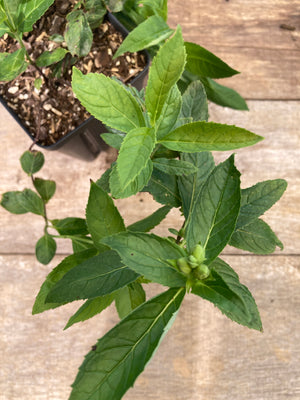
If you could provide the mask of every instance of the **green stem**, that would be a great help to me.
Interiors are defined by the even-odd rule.
[[[43,217],[45,221],[45,225],[44,230],[45,234],[48,234],[47,229],[50,227],[49,222],[47,215],[46,204],[44,200],[43,199],[44,213]],[[31,180],[34,187],[35,187],[34,184],[34,178],[32,174],[31,176]]]
[[[54,238],[63,239],[69,239],[74,240],[78,242],[84,243],[91,244],[93,243],[92,239],[88,238],[84,238],[73,235],[52,235],[52,234],[50,235]]]
[[[22,49],[24,49],[26,57],[28,61],[39,73],[44,79],[45,82],[48,87],[49,87],[49,80],[40,67],[38,67],[34,61],[30,56],[26,48],[22,38],[19,34],[18,32],[14,32],[15,37]]]

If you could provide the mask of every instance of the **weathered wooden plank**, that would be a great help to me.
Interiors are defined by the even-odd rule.
[[[281,178],[287,179],[289,183],[288,189],[280,203],[267,213],[266,219],[280,236],[285,245],[285,253],[300,253],[298,244],[300,232],[300,220],[298,202],[300,184],[299,163],[299,141],[298,124],[300,112],[300,102],[283,102],[249,101],[250,112],[239,112],[214,106],[210,108],[211,120],[231,124],[239,125],[264,136],[266,140],[251,148],[247,148],[236,151],[236,163],[244,174],[242,183],[244,187],[252,185],[259,181],[270,179]],[[113,153],[103,153],[94,162],[90,163],[69,157],[58,152],[45,152],[46,160],[45,166],[39,175],[57,181],[57,192],[55,196],[49,203],[48,212],[49,218],[63,218],[69,216],[83,217],[89,190],[89,179],[97,180],[111,161]],[[8,117],[4,109],[0,107],[0,120],[7,121],[7,125],[1,125],[0,132],[2,147],[2,154],[0,160],[0,193],[11,190],[19,190],[31,183],[19,166],[18,160],[23,151],[29,146],[29,141],[12,119]],[[31,214],[19,215],[13,215],[0,208],[1,229],[0,234],[0,253],[34,253],[34,242],[42,235],[43,223],[42,218]],[[146,194],[139,194],[133,198],[117,201],[121,213],[128,224],[133,222],[153,212],[159,206]],[[179,229],[181,222],[179,213],[173,209],[168,218],[156,231],[159,234],[168,235],[168,224]],[[70,245],[64,241],[59,244],[58,252],[63,253],[70,251]],[[224,159],[230,152],[216,154],[218,160]]]
[[[194,42],[199,44],[216,54],[242,73],[241,75],[223,81],[223,83],[237,90],[248,99],[300,99],[300,92],[299,84],[300,78],[299,62],[300,56],[300,19],[298,9],[299,4],[297,0],[281,0],[277,1],[267,0],[246,2],[242,0],[213,2],[209,0],[190,0],[187,4],[176,0],[169,3],[169,23],[173,28],[179,23],[182,27],[185,40]],[[281,29],[282,24],[295,30]]]
[[[230,321],[211,304],[192,295],[187,296],[176,321],[153,359],[124,399],[138,400],[142,399],[179,400],[228,400],[234,398],[241,400],[297,400],[300,395],[300,383],[298,369],[300,360],[298,311],[300,306],[299,287],[299,277],[300,257],[293,256],[287,257],[275,256],[263,257],[227,256],[226,261],[239,273],[241,281],[252,291],[260,310],[264,328],[263,334],[250,330]],[[113,308],[90,320],[74,326],[66,331],[62,331],[67,320],[79,305],[73,304],[32,317],[31,310],[35,294],[50,268],[39,266],[33,256],[1,256],[0,261],[1,280],[0,285],[1,306],[0,319],[0,339],[1,368],[0,391],[2,400],[20,400],[45,399],[66,400],[79,365],[94,342],[117,322],[117,316]],[[156,285],[151,294],[159,292]]]
[[[212,2],[208,0],[189,0],[188,5],[177,0],[174,0],[169,3],[169,22],[173,27],[180,24],[185,32],[195,41],[200,40],[215,46],[261,48],[269,49],[276,48],[279,50],[285,49],[296,50],[299,49],[296,42],[299,37],[300,22],[298,10],[299,6],[298,0],[255,0],[251,1],[235,0]],[[283,23],[295,30],[289,30],[280,28]]]

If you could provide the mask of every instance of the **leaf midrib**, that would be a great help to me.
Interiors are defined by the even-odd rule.
[[[167,304],[154,320],[150,326],[141,336],[139,340],[135,343],[133,347],[130,347],[130,349],[125,355],[109,372],[109,374],[107,372],[106,374],[102,380],[98,383],[95,389],[89,397],[88,399],[90,399],[93,395],[103,383],[107,380],[109,376],[107,375],[111,375],[122,363],[124,363],[131,353],[133,353],[135,349],[138,345],[144,338],[152,329],[153,327],[162,316],[175,300],[183,290],[186,290],[184,288],[180,288],[177,292]],[[98,353],[96,350],[96,354],[101,352]],[[140,306],[143,306],[144,302],[143,304]]]
[[[127,266],[123,265],[107,272],[97,275],[87,278],[83,277],[70,282],[71,283],[75,283],[83,281],[87,282],[91,280],[97,279],[108,276],[116,272],[118,272],[125,268],[129,269]]]
[[[101,108],[112,108],[118,113],[122,115],[129,123],[135,127],[133,128],[143,127],[140,125],[136,125],[132,120],[128,118],[127,114],[122,111],[122,110],[117,108],[112,102],[110,105],[102,105]],[[137,105],[138,108],[140,112],[140,109],[138,103],[134,104],[135,103],[131,101],[133,100],[129,98],[129,99],[134,107]],[[81,88],[81,92],[86,94],[89,96],[90,96],[90,92],[86,91],[85,90]],[[88,101],[91,105],[97,108],[99,107],[98,103],[93,103]],[[137,115],[139,122],[141,122],[139,116]],[[141,114],[142,116],[142,113]]]
[[[220,198],[219,197],[218,205],[215,211],[211,227],[209,230],[205,244],[203,245],[204,249],[205,249],[211,236],[211,232],[212,232],[215,226],[215,222],[224,196],[225,190],[227,186],[228,178],[229,180],[230,171],[228,171],[227,174],[225,184],[224,182],[223,187]],[[209,193],[209,198],[210,196],[210,191]],[[215,176],[214,179],[215,181]]]

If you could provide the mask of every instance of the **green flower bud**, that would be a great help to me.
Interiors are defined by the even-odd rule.
[[[189,265],[192,269],[197,268],[199,264],[196,258],[192,255],[190,255],[187,260]]]
[[[182,272],[187,275],[191,272],[191,268],[188,263],[185,257],[183,257],[177,260],[177,265]]]
[[[191,256],[188,256],[188,262],[191,263],[198,263],[198,261],[193,255],[189,255]]]
[[[198,280],[202,280],[206,278],[210,275],[210,271],[208,267],[204,264],[202,264],[194,270],[194,275]]]
[[[192,254],[197,260],[199,265],[200,264],[204,262],[206,258],[205,257],[205,249],[199,244],[197,244],[194,248],[192,252]]]

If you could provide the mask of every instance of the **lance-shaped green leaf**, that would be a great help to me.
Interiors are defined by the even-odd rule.
[[[122,264],[119,256],[113,251],[106,251],[87,260],[76,266],[66,273],[63,277],[52,289],[46,298],[46,302],[56,303],[63,302],[69,302],[81,299],[88,299],[106,295],[119,289],[136,280],[139,275]]]
[[[85,14],[82,10],[75,10],[70,13],[66,16],[67,21],[66,30],[64,36],[69,50],[73,56],[84,57],[88,55],[91,49],[92,44],[93,40],[93,34],[88,22],[87,18]]]
[[[112,163],[111,167],[106,170],[102,175],[96,182],[96,184],[100,187],[105,191],[108,193],[110,193],[110,188],[109,183],[110,175],[112,172],[113,167],[115,164],[116,163]]]
[[[46,265],[47,264],[52,260],[55,255],[56,251],[56,243],[54,239],[48,234],[46,234],[40,238],[36,244],[35,251],[36,257],[39,262]]]
[[[154,353],[164,336],[170,328],[176,316],[184,296],[185,290],[181,289],[171,289],[151,299],[137,308],[104,336],[97,343],[93,350],[86,356],[84,361],[72,386],[73,390],[69,400],[86,400],[94,398],[101,398],[101,400],[120,400],[124,394],[133,384],[138,375],[142,372]]]
[[[240,174],[234,165],[234,158],[232,155],[228,160],[218,165],[209,176],[202,188],[199,196],[199,200],[195,203],[186,227],[185,237],[187,241],[188,249],[193,249],[195,245],[199,243],[205,248],[206,262],[208,265],[214,260],[227,244],[234,230],[240,207]]]
[[[157,202],[174,207],[180,207],[181,203],[181,200],[178,188],[177,181],[177,177],[170,175],[164,173],[158,170],[154,169],[150,180],[146,187],[142,190],[145,192],[149,192]]]
[[[54,181],[50,180],[46,180],[39,178],[35,178],[33,183],[35,188],[41,197],[44,201],[46,203],[51,199],[55,192],[56,188],[56,184]]]
[[[166,0],[142,0],[143,7],[150,9],[154,15],[159,15],[166,21],[167,21],[168,13],[168,7],[167,5],[168,1]]]
[[[115,303],[118,314],[121,319],[125,318],[129,314],[136,308],[140,305],[145,302],[146,298],[145,292],[142,286],[139,282],[134,282],[117,291],[115,297]]]
[[[158,142],[162,144],[166,147],[172,150],[186,152],[213,151],[222,151],[231,150],[253,145],[262,140],[262,137],[244,129],[232,125],[228,125],[210,122],[197,121],[181,126],[171,132]]]
[[[19,75],[27,69],[28,63],[25,59],[25,49],[20,49],[12,53],[0,53],[0,62],[1,66],[0,73],[0,81],[4,81],[8,82],[14,79]]]
[[[145,95],[145,101],[147,110],[150,115],[151,121],[154,124],[158,119],[162,111],[165,102],[171,89],[180,77],[183,71],[185,63],[185,51],[180,27],[178,27],[174,36],[170,39],[162,46],[153,60],[149,73],[149,77]]]
[[[3,2],[0,2],[0,27],[3,23],[3,22],[7,20],[7,18],[4,7]]]
[[[255,301],[247,287],[241,284],[238,276],[230,266],[221,259],[216,259],[211,265],[211,274],[209,278],[198,282],[192,287],[192,293],[201,297],[211,302],[221,310],[227,317],[240,324],[256,330],[262,331],[262,325],[259,313]]]
[[[66,217],[68,218],[51,220],[51,222],[54,228],[62,235],[87,235],[89,232],[87,228],[86,220],[82,218],[72,217]]]
[[[182,103],[182,99],[181,94],[176,84],[175,84],[169,93],[168,97],[164,105],[159,119],[156,124],[157,139],[161,139],[167,134],[174,128],[180,113]]]
[[[145,123],[142,111],[138,103],[131,93],[113,80],[101,74],[95,74],[91,73],[84,76],[79,70],[74,67],[73,70],[72,87],[77,97],[85,108],[96,118],[100,120],[105,124],[121,131],[128,132],[135,128],[145,126]]]
[[[154,129],[143,127],[134,129],[127,134],[124,139],[120,150],[117,162],[117,168],[120,184],[123,190],[133,181],[136,179],[136,178],[146,166],[149,160],[155,145],[156,137]]]
[[[25,151],[20,158],[20,161],[22,169],[30,176],[35,173],[39,171],[43,166],[45,161],[43,153],[42,153],[38,151]]]
[[[121,233],[102,239],[102,243],[106,244],[118,253],[125,264],[134,271],[142,275],[147,279],[166,286],[175,287],[184,286],[186,280],[184,276],[166,261],[168,259],[175,259],[180,258],[186,255],[183,249],[179,246],[167,239],[161,238],[153,234],[125,232]]]
[[[103,2],[108,6],[108,10],[111,10],[111,12],[115,12],[115,13],[119,12],[123,9],[123,5],[124,1],[122,0],[104,0]]]
[[[91,184],[89,197],[86,210],[86,218],[88,229],[96,247],[102,250],[103,246],[100,242],[102,238],[125,230],[124,222],[118,210],[115,206],[110,196],[99,186],[92,182]]]
[[[59,281],[60,281],[65,274],[70,270],[81,263],[89,258],[93,257],[97,253],[97,249],[89,249],[83,251],[79,253],[73,254],[63,259],[61,263],[49,273],[44,283],[43,283],[37,296],[33,307],[32,314],[40,313],[45,311],[51,309],[58,307],[66,303],[45,303],[46,298],[50,291],[55,285]]]
[[[267,223],[260,219],[256,219],[246,225],[237,228],[234,232],[228,244],[237,248],[257,254],[269,254],[274,252],[277,246],[283,250],[283,245],[272,230]]]
[[[9,32],[9,29],[7,25],[3,22],[4,23],[0,23],[0,39],[4,34]]]
[[[249,110],[245,100],[234,90],[218,83],[208,78],[202,78],[201,76],[201,80],[205,88],[206,93],[209,100],[221,106],[239,110]]]
[[[287,187],[287,182],[282,179],[278,179],[274,180],[271,180],[260,182],[253,186],[245,189],[242,189],[241,194],[241,208],[237,223],[237,228],[243,227],[261,215],[265,213],[274,204],[280,199]]]
[[[20,191],[13,191],[9,192],[5,192],[2,196],[1,203],[0,201],[1,206],[7,210],[8,211],[14,214],[24,214],[28,212],[27,208],[24,207],[21,203],[20,199],[22,196],[22,192]]]
[[[18,29],[19,10],[20,8],[20,0],[1,0],[0,7],[2,15],[4,14],[6,19],[6,21],[9,27],[12,32],[16,32]]]
[[[36,65],[40,67],[46,67],[62,60],[68,52],[66,49],[59,47],[52,52],[48,51],[43,52],[36,60]]]
[[[21,195],[19,196],[18,200],[21,206],[29,212],[39,215],[45,216],[44,204],[43,199],[30,189],[24,189]]]
[[[86,0],[84,4],[86,15],[88,22],[92,30],[93,29],[99,27],[103,20],[103,18],[107,12],[107,10],[103,1],[101,0]],[[109,7],[112,12],[114,10],[113,9]]]
[[[162,220],[164,219],[171,209],[171,207],[169,206],[163,206],[154,212],[154,213],[147,217],[128,226],[127,229],[132,232],[148,232],[161,223]]]
[[[184,93],[182,97],[182,106],[180,116],[181,119],[187,118],[191,118],[192,122],[199,121],[208,121],[208,106],[206,93],[204,87],[200,81],[193,81],[188,87]]]
[[[182,161],[188,162],[194,165],[197,169],[196,173],[186,176],[178,178],[178,186],[180,194],[182,200],[183,212],[187,221],[191,216],[191,211],[194,206],[199,200],[199,196],[202,187],[205,182],[215,166],[214,160],[212,154],[209,152],[202,152],[200,153],[181,153],[180,157]]]
[[[232,76],[239,73],[239,72],[233,69],[219,58],[204,48],[195,43],[185,42],[185,45],[187,56],[186,70],[198,76],[214,78],[223,78]]]
[[[149,159],[146,165],[135,179],[128,185],[125,188],[121,185],[118,171],[115,164],[110,174],[110,179],[109,183],[111,192],[113,197],[118,198],[125,198],[135,194],[142,190],[147,184],[151,177],[153,166],[152,161]]]
[[[122,143],[124,139],[124,136],[122,136],[116,133],[104,133],[100,135],[102,136],[101,137],[105,142],[105,143],[112,147],[118,149],[116,150],[120,150]]]
[[[83,251],[89,249],[96,249],[92,240],[90,237],[82,235],[75,235],[71,237],[73,253],[75,253]],[[105,248],[104,248],[99,251],[104,251],[107,249]],[[98,249],[97,249],[98,251],[100,250]]]
[[[100,313],[110,305],[113,301],[116,295],[112,293],[107,295],[87,300],[77,311],[69,320],[64,329],[64,330],[76,323],[84,321],[91,318],[96,315]]]
[[[133,31],[129,33],[120,46],[114,56],[114,58],[118,57],[126,52],[136,52],[144,49],[158,44],[170,37],[173,32],[161,16],[153,15],[137,26]]]
[[[182,175],[188,175],[193,174],[197,172],[197,169],[192,163],[180,160],[163,158],[156,158],[153,162],[153,166],[157,169],[168,174],[181,176]]]
[[[54,0],[24,0],[20,2],[20,6],[18,14],[18,30],[25,32],[30,32],[34,23],[39,20],[42,16],[47,10],[54,2]]]

